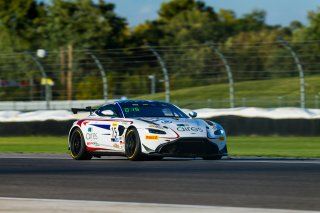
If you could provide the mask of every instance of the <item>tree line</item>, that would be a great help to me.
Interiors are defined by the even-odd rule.
[[[215,53],[214,46],[222,52],[229,63],[234,73],[234,77],[237,81],[296,76],[296,68],[288,54],[277,42],[280,38],[287,41],[298,51],[302,58],[306,57],[308,61],[306,72],[310,74],[317,74],[320,48],[318,40],[320,33],[320,11],[316,9],[308,14],[309,23],[306,27],[298,21],[293,20],[288,26],[270,25],[266,23],[266,12],[262,10],[255,10],[239,17],[231,10],[222,9],[218,11],[201,1],[195,0],[173,0],[163,3],[158,12],[158,17],[154,20],[149,20],[134,27],[130,28],[126,19],[115,13],[115,5],[102,0],[97,1],[89,0],[53,0],[47,3],[35,0],[2,0],[0,4],[0,80],[8,80],[17,79],[22,81],[30,80],[29,91],[22,87],[0,87],[0,100],[9,100],[19,98],[25,100],[41,98],[40,75],[35,65],[28,55],[38,49],[45,48],[49,53],[47,58],[42,61],[48,75],[55,82],[53,95],[55,99],[66,99],[66,78],[68,47],[72,46],[73,56],[72,66],[73,78],[73,90],[72,99],[85,99],[102,98],[102,81],[97,71],[97,67],[88,53],[94,53],[107,71],[110,98],[116,98],[127,94],[131,96],[148,93],[150,84],[146,77],[154,73],[161,80],[161,73],[157,59],[147,47],[147,45],[154,47],[159,53],[168,67],[172,89],[176,89],[193,86],[200,86],[205,84],[226,82],[226,75],[223,65]],[[156,82],[157,91],[163,91],[163,84],[160,80]],[[141,81],[142,75],[145,80]]]

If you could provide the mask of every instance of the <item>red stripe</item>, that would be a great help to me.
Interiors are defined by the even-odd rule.
[[[110,150],[108,149],[102,148],[98,148],[86,147],[86,150],[89,151],[93,151],[106,150]]]
[[[81,127],[81,125],[82,125],[84,121],[105,121],[120,122],[126,122],[132,124],[133,122],[134,121],[122,120],[118,120],[104,119],[105,120],[97,119],[82,119],[84,120],[79,120],[77,123],[77,125]]]

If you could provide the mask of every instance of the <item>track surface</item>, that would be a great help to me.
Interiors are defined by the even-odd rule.
[[[311,210],[320,210],[320,160],[309,160],[227,159],[219,161],[207,161],[196,159],[166,159],[162,161],[134,162],[129,161],[124,158],[107,158],[88,161],[77,161],[61,157],[38,157],[32,156],[19,158],[15,157],[4,157],[0,155],[0,197],[13,197],[59,199],[108,201],[164,203],[202,205],[271,208]]]

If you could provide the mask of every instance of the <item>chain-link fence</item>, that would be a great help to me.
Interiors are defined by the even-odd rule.
[[[320,84],[320,42],[316,41],[289,43],[282,40],[268,43],[247,43],[215,44],[210,43],[185,46],[146,46],[132,48],[97,50],[79,50],[75,47],[67,47],[56,50],[47,51],[47,55],[30,52],[8,53],[0,52],[0,101],[7,101],[74,100],[107,99],[130,98],[168,100],[183,107],[194,108],[208,107],[213,108],[240,107],[296,107],[319,108]]]

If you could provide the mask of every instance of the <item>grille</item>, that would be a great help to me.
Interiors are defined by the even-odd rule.
[[[156,150],[156,152],[157,152],[164,155],[175,156],[198,156],[200,157],[205,156],[213,156],[219,154],[219,150],[216,144],[213,143],[209,141],[205,138],[182,138],[172,142],[170,142],[159,146]]]

